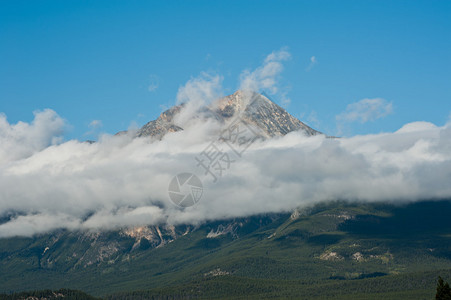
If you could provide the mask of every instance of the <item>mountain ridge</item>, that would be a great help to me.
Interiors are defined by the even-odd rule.
[[[227,124],[234,118],[240,118],[245,124],[250,125],[257,129],[259,136],[263,138],[268,138],[285,135],[293,131],[301,131],[308,136],[316,135],[321,133],[302,122],[293,116],[266,96],[261,94],[249,91],[239,90],[232,94],[218,99],[209,104],[201,107],[197,112],[197,117],[212,118],[223,124]],[[140,128],[135,135],[137,137],[153,137],[161,140],[168,133],[184,130],[182,124],[176,124],[177,115],[181,113],[185,106],[185,102],[181,104],[174,106],[165,111],[155,120],[150,121]]]

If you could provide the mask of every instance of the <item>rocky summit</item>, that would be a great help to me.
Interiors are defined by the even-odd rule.
[[[241,121],[257,129],[259,135],[264,138],[268,138],[278,136],[282,136],[294,131],[301,131],[308,136],[316,135],[321,133],[313,129],[288,113],[287,111],[272,101],[266,96],[258,93],[239,90],[233,94],[219,99],[207,106],[201,107],[197,113],[197,117],[209,118],[213,118],[223,124],[227,124],[235,118],[240,118]],[[181,104],[173,107],[165,111],[155,120],[149,122],[142,127],[136,134],[137,137],[143,137],[148,136],[160,139],[168,133],[183,130],[182,124],[177,124],[176,117],[185,108],[185,104]]]

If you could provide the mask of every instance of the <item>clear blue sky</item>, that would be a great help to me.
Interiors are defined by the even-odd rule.
[[[285,108],[308,123],[316,115],[317,121],[311,126],[330,134],[336,134],[335,116],[343,112],[348,104],[367,98],[382,98],[393,103],[393,113],[373,122],[349,124],[349,133],[362,134],[396,130],[406,123],[414,121],[429,121],[441,126],[448,121],[451,109],[451,1],[175,1],[10,1],[0,0],[0,111],[7,115],[9,122],[32,121],[34,109],[52,108],[70,124],[65,138],[88,139],[89,123],[99,119],[103,124],[102,132],[113,133],[125,129],[134,121],[141,125],[158,116],[164,106],[174,105],[178,87],[203,71],[224,75],[224,88],[231,93],[237,87],[239,74],[244,69],[258,67],[267,54],[287,46],[293,58],[285,63],[280,84],[287,89],[291,103]],[[312,55],[318,62],[307,72]],[[154,92],[148,88],[151,83],[158,83]]]

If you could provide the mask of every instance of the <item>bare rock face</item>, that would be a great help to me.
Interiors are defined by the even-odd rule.
[[[177,228],[174,226],[168,224],[160,226],[137,226],[123,229],[121,232],[121,235],[129,237],[135,239],[134,245],[131,250],[139,249],[138,248],[143,246],[143,242],[145,239],[147,243],[146,247],[153,248],[157,248],[162,247],[178,238],[179,237],[188,233],[192,230],[191,226],[178,226]]]
[[[258,128],[258,134],[265,138],[285,135],[290,132],[295,131],[301,131],[308,136],[321,134],[288,113],[287,111],[272,101],[267,97],[258,93],[239,90],[233,94],[217,100],[208,106],[200,109],[199,114],[206,118],[215,118],[221,123],[225,124],[234,118],[239,117],[245,123],[255,128]],[[135,136],[142,137],[148,136],[160,139],[168,133],[182,130],[184,129],[174,123],[175,117],[183,108],[183,104],[171,108],[162,113],[156,120],[149,122],[140,129]]]
[[[260,129],[264,136],[268,137],[281,136],[285,135],[290,132],[301,130],[309,137],[321,133],[311,128],[290,114],[284,109],[265,96],[254,92],[247,92],[239,90],[233,94],[218,100],[216,112],[225,118],[230,118],[235,115],[239,115],[243,121]]]
[[[179,113],[182,108],[182,104],[171,108],[162,113],[157,119],[149,122],[142,127],[136,134],[137,137],[149,136],[154,137],[160,139],[168,133],[183,130],[182,128],[174,124],[174,118],[177,113]]]

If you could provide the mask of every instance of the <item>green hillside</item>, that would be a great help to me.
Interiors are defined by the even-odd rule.
[[[134,248],[135,240],[116,231],[97,235],[94,240],[81,233],[62,232],[31,238],[10,238],[0,240],[0,292],[7,293],[28,290],[70,288],[111,299],[192,298],[244,298],[355,299],[433,299],[437,277],[441,275],[446,280],[451,279],[451,201],[432,201],[401,205],[334,202],[301,209],[291,214],[276,214],[207,223],[164,245],[156,247],[144,241]],[[80,257],[91,257],[88,264],[82,264]],[[58,235],[57,242],[51,241]]]

